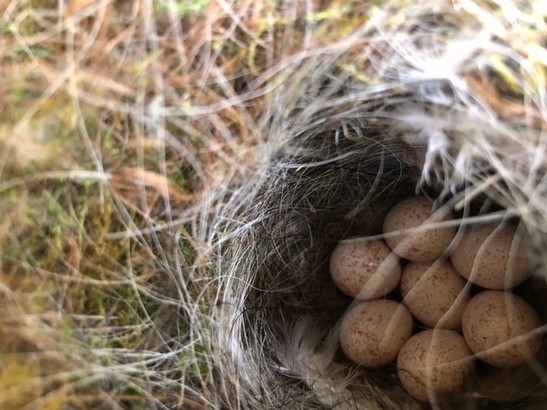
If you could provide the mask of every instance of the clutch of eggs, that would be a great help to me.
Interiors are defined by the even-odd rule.
[[[412,197],[399,202],[386,215],[383,226],[385,240],[361,238],[339,242],[330,257],[330,271],[333,281],[340,290],[359,301],[341,318],[340,345],[346,356],[356,363],[366,367],[381,366],[396,360],[399,379],[409,394],[421,401],[437,402],[441,397],[457,392],[473,370],[475,356],[497,368],[509,368],[519,366],[534,357],[542,346],[543,338],[539,330],[542,323],[533,308],[521,298],[511,293],[510,289],[522,283],[531,276],[528,260],[530,241],[515,225],[509,223],[476,225],[458,229],[453,213],[443,208],[434,211],[431,201],[424,197]],[[412,335],[413,318],[429,329]],[[384,299],[398,287],[403,302]],[[471,283],[487,289],[471,298]],[[402,269],[401,260],[408,260]]]

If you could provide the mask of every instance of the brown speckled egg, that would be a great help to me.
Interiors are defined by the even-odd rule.
[[[420,231],[410,231],[406,233],[393,236],[386,236],[386,242],[393,251],[399,255],[412,261],[422,262],[434,260],[443,254],[455,236],[456,232],[456,227],[437,228],[433,228]],[[384,234],[388,234],[396,231],[410,229],[455,218],[450,214],[442,218],[438,216],[433,217],[432,203],[426,197],[411,197],[400,202],[390,209],[385,218],[383,228]]]
[[[442,396],[456,391],[463,385],[464,381],[474,370],[474,361],[471,352],[467,346],[463,337],[455,331],[444,329],[434,329],[421,332],[413,336],[404,344],[399,353],[397,361],[397,370],[400,381],[407,392],[418,400],[436,403],[443,401]]]
[[[490,289],[498,290],[511,288],[520,284],[531,276],[528,261],[528,257],[530,245],[529,238],[517,232],[517,227],[509,224],[501,226],[495,223],[489,224],[475,225],[465,231],[458,243],[451,257],[452,262],[457,271],[468,280],[480,286]]]
[[[510,292],[500,291],[485,291],[471,298],[464,312],[462,320],[463,333],[466,341],[471,350],[482,360],[496,367],[503,368],[511,368],[522,364],[537,354],[542,344],[542,335],[537,332],[529,333],[541,326],[541,322],[537,313],[526,301]],[[524,340],[521,335],[529,335]]]
[[[460,329],[462,315],[466,305],[470,298],[469,291],[465,289],[466,281],[459,275],[448,261],[438,261],[434,263],[428,262],[411,262],[404,268],[401,280],[400,287],[403,298],[403,302],[414,316],[427,327],[438,327],[450,329]]]
[[[362,302],[350,309],[345,315],[342,320],[340,332],[340,345],[345,354],[356,363],[368,367],[376,367],[389,363],[395,359],[402,345],[412,334],[412,317],[404,306],[394,301],[381,299]]]
[[[355,241],[340,242],[333,251],[330,258],[330,274],[336,286],[343,292],[353,297],[364,299],[372,299],[384,296],[396,288],[399,282],[401,273],[398,259],[384,242],[376,240],[364,241],[355,240]]]

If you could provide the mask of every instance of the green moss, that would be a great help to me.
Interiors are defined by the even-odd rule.
[[[52,50],[46,47],[35,45],[37,46],[32,46],[19,49],[16,55],[21,58],[46,59],[51,58],[53,54]]]
[[[158,13],[169,13],[174,11],[179,17],[184,17],[192,14],[201,13],[205,11],[209,4],[211,0],[180,0],[176,1],[170,1],[154,2],[154,11]]]

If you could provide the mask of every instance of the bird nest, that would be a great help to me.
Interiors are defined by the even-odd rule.
[[[478,10],[427,11],[411,7],[389,18],[387,12],[335,47],[306,55],[284,69],[284,80],[271,99],[264,134],[264,160],[227,204],[222,220],[238,221],[225,224],[218,256],[223,275],[223,296],[215,316],[220,324],[219,341],[225,353],[221,368],[233,377],[236,400],[230,406],[309,408],[423,408],[423,404],[410,398],[397,381],[395,363],[376,370],[364,369],[350,363],[339,351],[335,327],[352,300],[335,289],[328,272],[329,255],[338,240],[352,236],[379,234],[386,211],[400,199],[420,193],[439,203],[456,203],[461,220],[468,225],[488,217],[494,220],[514,219],[523,221],[538,251],[535,283],[522,290],[541,313],[541,292],[529,293],[531,288],[544,288],[544,229],[538,218],[545,213],[543,124],[545,109],[525,102],[540,102],[540,95],[527,95],[536,84],[518,92],[509,84],[527,81],[513,70],[510,78],[497,71],[494,61],[510,61],[522,68],[525,56],[516,57],[510,40],[492,36],[485,42],[479,39],[488,31]],[[539,407],[546,394],[544,380],[544,350],[533,364],[496,372],[479,368],[455,408],[464,400],[472,406]],[[340,69],[351,64],[362,76],[347,75]]]

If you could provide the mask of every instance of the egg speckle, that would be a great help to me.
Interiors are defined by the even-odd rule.
[[[343,292],[353,297],[364,299],[372,299],[384,296],[396,288],[400,280],[401,272],[398,259],[384,242],[376,240],[364,241],[357,241],[340,242],[331,254],[330,263],[330,274],[336,286]]]
[[[402,345],[412,335],[412,317],[404,306],[394,301],[379,299],[362,302],[350,309],[342,319],[340,334],[340,345],[345,354],[354,362],[366,367],[376,367],[389,363],[395,359]]]
[[[517,227],[513,225],[484,224],[473,226],[464,232],[451,257],[452,262],[457,271],[465,278],[478,285],[490,289],[496,290],[507,289],[519,285],[531,276],[528,261],[528,257],[530,245],[529,239],[517,232]]]
[[[456,228],[452,227],[439,228],[432,226],[429,230],[412,231],[392,236],[387,235],[385,239],[390,248],[399,255],[412,261],[422,262],[434,260],[443,254],[455,236]],[[383,226],[384,235],[395,231],[411,229],[427,224],[431,224],[450,219],[454,219],[452,213],[442,218],[439,216],[433,216],[432,204],[426,197],[412,197],[404,200],[395,205],[388,213],[385,218]]]
[[[473,297],[469,302],[463,314],[462,321],[463,334],[470,349],[482,360],[496,367],[503,368],[511,368],[524,363],[538,353],[542,344],[542,335],[536,332],[530,333],[541,326],[540,318],[533,308],[526,301],[510,292],[492,290],[483,292]],[[524,339],[518,336],[529,335]]]
[[[448,261],[438,261],[434,263],[428,262],[410,262],[403,271],[400,287],[404,303],[415,317],[427,327],[439,327],[451,329],[460,329],[463,311],[470,297],[466,286],[466,282],[455,270]]]
[[[399,353],[397,361],[397,370],[400,381],[407,392],[418,400],[436,403],[442,401],[442,396],[457,391],[463,384],[465,379],[473,372],[474,364],[471,352],[467,346],[463,337],[455,331],[444,329],[434,329],[421,332],[413,336],[404,344]]]

